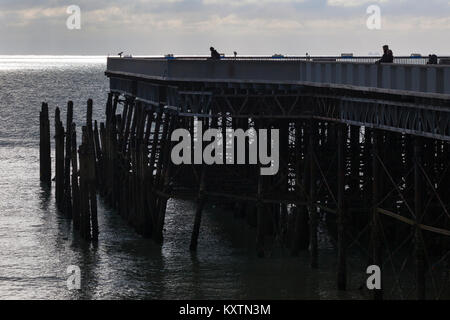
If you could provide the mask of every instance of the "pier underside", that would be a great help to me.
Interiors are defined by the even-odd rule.
[[[140,233],[161,242],[167,201],[171,199],[189,199],[198,202],[190,249],[195,252],[200,231],[202,210],[206,202],[234,204],[235,217],[242,218],[257,229],[257,254],[263,258],[267,249],[267,237],[271,236],[294,254],[309,249],[313,269],[319,266],[318,231],[328,227],[337,248],[337,284],[340,289],[346,289],[348,268],[347,251],[357,251],[367,259],[369,265],[374,264],[389,272],[391,285],[375,292],[375,297],[390,296],[405,298],[441,298],[450,295],[450,197],[450,98],[399,94],[395,93],[280,84],[169,81],[153,80],[137,81],[132,77],[119,77],[106,73],[111,79],[111,90],[107,106],[107,123],[102,133],[103,189],[105,196]],[[279,172],[272,176],[261,176],[259,165],[210,165],[192,164],[174,165],[170,158],[170,152],[175,143],[169,138],[175,129],[184,128],[194,136],[194,121],[201,121],[204,128],[217,128],[225,138],[229,129],[279,129],[280,145]]]

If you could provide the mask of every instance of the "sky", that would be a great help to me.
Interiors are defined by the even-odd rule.
[[[210,46],[216,47],[219,52],[230,55],[235,51],[243,55],[271,55],[275,53],[289,55],[338,55],[342,53],[353,53],[357,55],[379,54],[383,44],[389,44],[396,55],[408,55],[412,53],[450,55],[450,0],[72,0],[68,1],[46,0],[0,0],[0,54],[7,55],[17,54],[24,55],[58,54],[69,55],[114,55],[121,51],[134,55],[158,55],[171,53],[177,55],[208,55]],[[70,5],[78,6],[80,10],[79,20],[73,11],[66,11]],[[379,9],[379,16],[373,11],[368,12],[368,7],[376,5]],[[73,28],[75,22],[80,21],[80,29]],[[72,27],[67,28],[68,19]],[[371,29],[367,25],[369,19]]]

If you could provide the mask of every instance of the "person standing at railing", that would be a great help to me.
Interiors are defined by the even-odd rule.
[[[376,62],[377,64],[382,63],[393,63],[394,59],[393,53],[392,50],[390,50],[388,45],[384,45],[383,47],[383,51],[384,53],[381,59]]]

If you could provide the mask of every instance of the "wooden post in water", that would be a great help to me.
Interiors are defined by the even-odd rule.
[[[79,148],[80,170],[80,233],[83,239],[87,240],[91,240],[90,225],[90,213],[89,190],[89,185],[88,181],[89,173],[89,167],[88,144],[88,135],[86,126],[82,126],[82,143]]]
[[[338,209],[337,213],[338,253],[338,263],[337,284],[339,290],[346,290],[347,279],[346,254],[346,239],[345,234],[346,232],[345,221],[346,223],[345,194],[345,140],[346,135],[343,131],[347,129],[343,124],[338,124],[338,158],[337,179],[338,177],[337,186],[338,190],[337,195]]]
[[[171,145],[172,147],[171,136],[172,132],[176,124],[177,116],[173,114],[166,114],[168,117],[167,122],[167,126],[166,130],[163,130],[162,144],[161,147],[163,165],[162,170],[160,174],[160,178],[157,185],[159,191],[162,191],[163,195],[159,197],[157,210],[156,212],[158,215],[156,221],[156,227],[155,231],[154,238],[156,242],[161,244],[163,241],[163,233],[168,197],[169,199],[170,185],[169,187],[172,163],[170,153],[171,155]],[[166,128],[166,122],[164,126]]]
[[[160,244],[162,243],[163,239],[162,229],[160,229],[160,220],[161,222],[160,211],[161,205],[163,201],[162,197],[160,193],[162,184],[161,182],[163,178],[163,165],[165,157],[164,155],[165,147],[167,140],[167,135],[169,128],[169,114],[165,112],[163,120],[163,124],[161,134],[159,153],[154,180],[154,189],[155,193],[154,206],[154,229],[152,233],[153,239],[156,242]]]
[[[149,225],[147,231],[149,237],[153,237],[156,227],[157,219],[157,215],[156,206],[157,198],[155,192],[156,191],[155,184],[155,179],[154,175],[156,160],[157,149],[159,141],[159,136],[161,128],[162,120],[162,110],[154,110],[157,112],[156,119],[153,131],[151,152],[149,161],[148,178],[147,197],[146,195],[147,206],[150,211],[150,218],[148,221]]]
[[[64,208],[63,198],[64,190],[64,128],[61,121],[60,116],[60,109],[57,107],[55,111],[55,170],[56,174],[55,178],[56,184],[55,188],[56,190],[55,194],[56,198],[56,203],[59,210],[63,210]]]
[[[64,212],[68,218],[72,218],[72,208],[71,185],[71,176],[70,172],[71,166],[71,155],[72,147],[71,142],[72,136],[71,132],[73,119],[73,102],[69,100],[67,108],[66,133],[65,137],[66,141],[65,146],[65,156],[64,179],[64,200],[63,198],[64,206]]]
[[[96,185],[95,154],[92,141],[89,143],[89,147],[87,151],[88,169],[88,174],[87,178],[89,198],[90,210],[91,223],[92,229],[92,240],[97,241],[99,232],[98,226],[97,209],[96,189]]]
[[[149,167],[149,148],[151,132],[152,128],[154,125],[154,117],[153,108],[149,107],[147,111],[147,120],[145,133],[144,140],[142,144],[142,172],[143,184],[141,192],[142,192],[143,203],[142,203],[144,212],[143,219],[143,236],[147,238],[151,238],[152,228],[152,209],[150,205],[151,201],[149,201],[148,196],[148,190],[152,188],[150,183],[151,179],[151,175],[152,173]]]
[[[51,152],[50,131],[49,114],[48,107],[47,103],[42,103],[40,115],[40,181],[47,185],[47,186],[51,186]]]
[[[423,145],[421,137],[415,137],[414,142],[414,193],[415,215],[416,221],[414,241],[415,247],[416,273],[417,300],[425,300],[426,283],[425,278],[425,248],[421,228],[417,225],[422,223],[423,211],[423,186],[424,180],[422,177],[421,166],[423,153],[422,155]]]
[[[197,249],[198,240],[201,222],[202,215],[202,211],[205,203],[204,188],[205,190],[205,169],[203,165],[202,166],[202,170],[201,174],[199,192],[198,190],[197,206],[194,221],[194,225],[191,237],[190,247],[190,251],[196,251]]]
[[[86,223],[87,233],[85,234],[90,234],[92,225],[91,240],[98,241],[98,222],[97,217],[96,180],[96,165],[97,165],[95,153],[95,142],[92,117],[93,113],[93,103],[92,99],[88,99],[87,104],[86,127],[86,131],[85,152],[86,170],[85,175],[87,191],[86,189],[86,195],[88,199],[88,214]]]
[[[100,139],[98,127],[97,120],[95,120],[94,125],[94,137],[95,153],[95,157],[97,161],[95,169],[97,185],[100,189],[103,184],[103,156],[100,143]]]
[[[75,123],[72,123],[71,128],[71,132],[72,136],[71,141],[71,151],[72,173],[72,201],[73,205],[72,207],[73,225],[75,230],[80,230],[80,195],[78,177],[78,163],[77,144],[76,127]]]
[[[194,221],[194,225],[191,237],[190,247],[190,251],[196,251],[197,249],[198,240],[201,223],[202,213],[206,199],[205,200],[206,172],[207,168],[203,163],[201,166],[201,170],[199,188],[197,198],[197,206]],[[211,122],[211,128],[218,128],[218,118],[213,118]],[[209,119],[206,119],[206,125],[204,126],[204,130],[207,130],[209,126]],[[201,137],[197,137],[197,139],[201,139]],[[224,148],[224,154],[226,151],[224,146]],[[225,139],[222,141],[225,142]],[[217,139],[217,137],[214,138]]]

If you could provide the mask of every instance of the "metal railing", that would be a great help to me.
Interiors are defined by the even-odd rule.
[[[378,56],[291,56],[275,55],[273,56],[224,56],[219,60],[230,61],[297,61],[328,62],[342,62],[365,63],[374,63],[382,57]],[[399,56],[394,58],[394,64],[404,64],[425,65],[430,59],[426,56]],[[212,59],[208,56],[158,56],[146,57],[140,56],[135,58],[154,60],[207,60]],[[440,56],[438,59],[438,64],[445,61],[450,61],[450,56]]]

